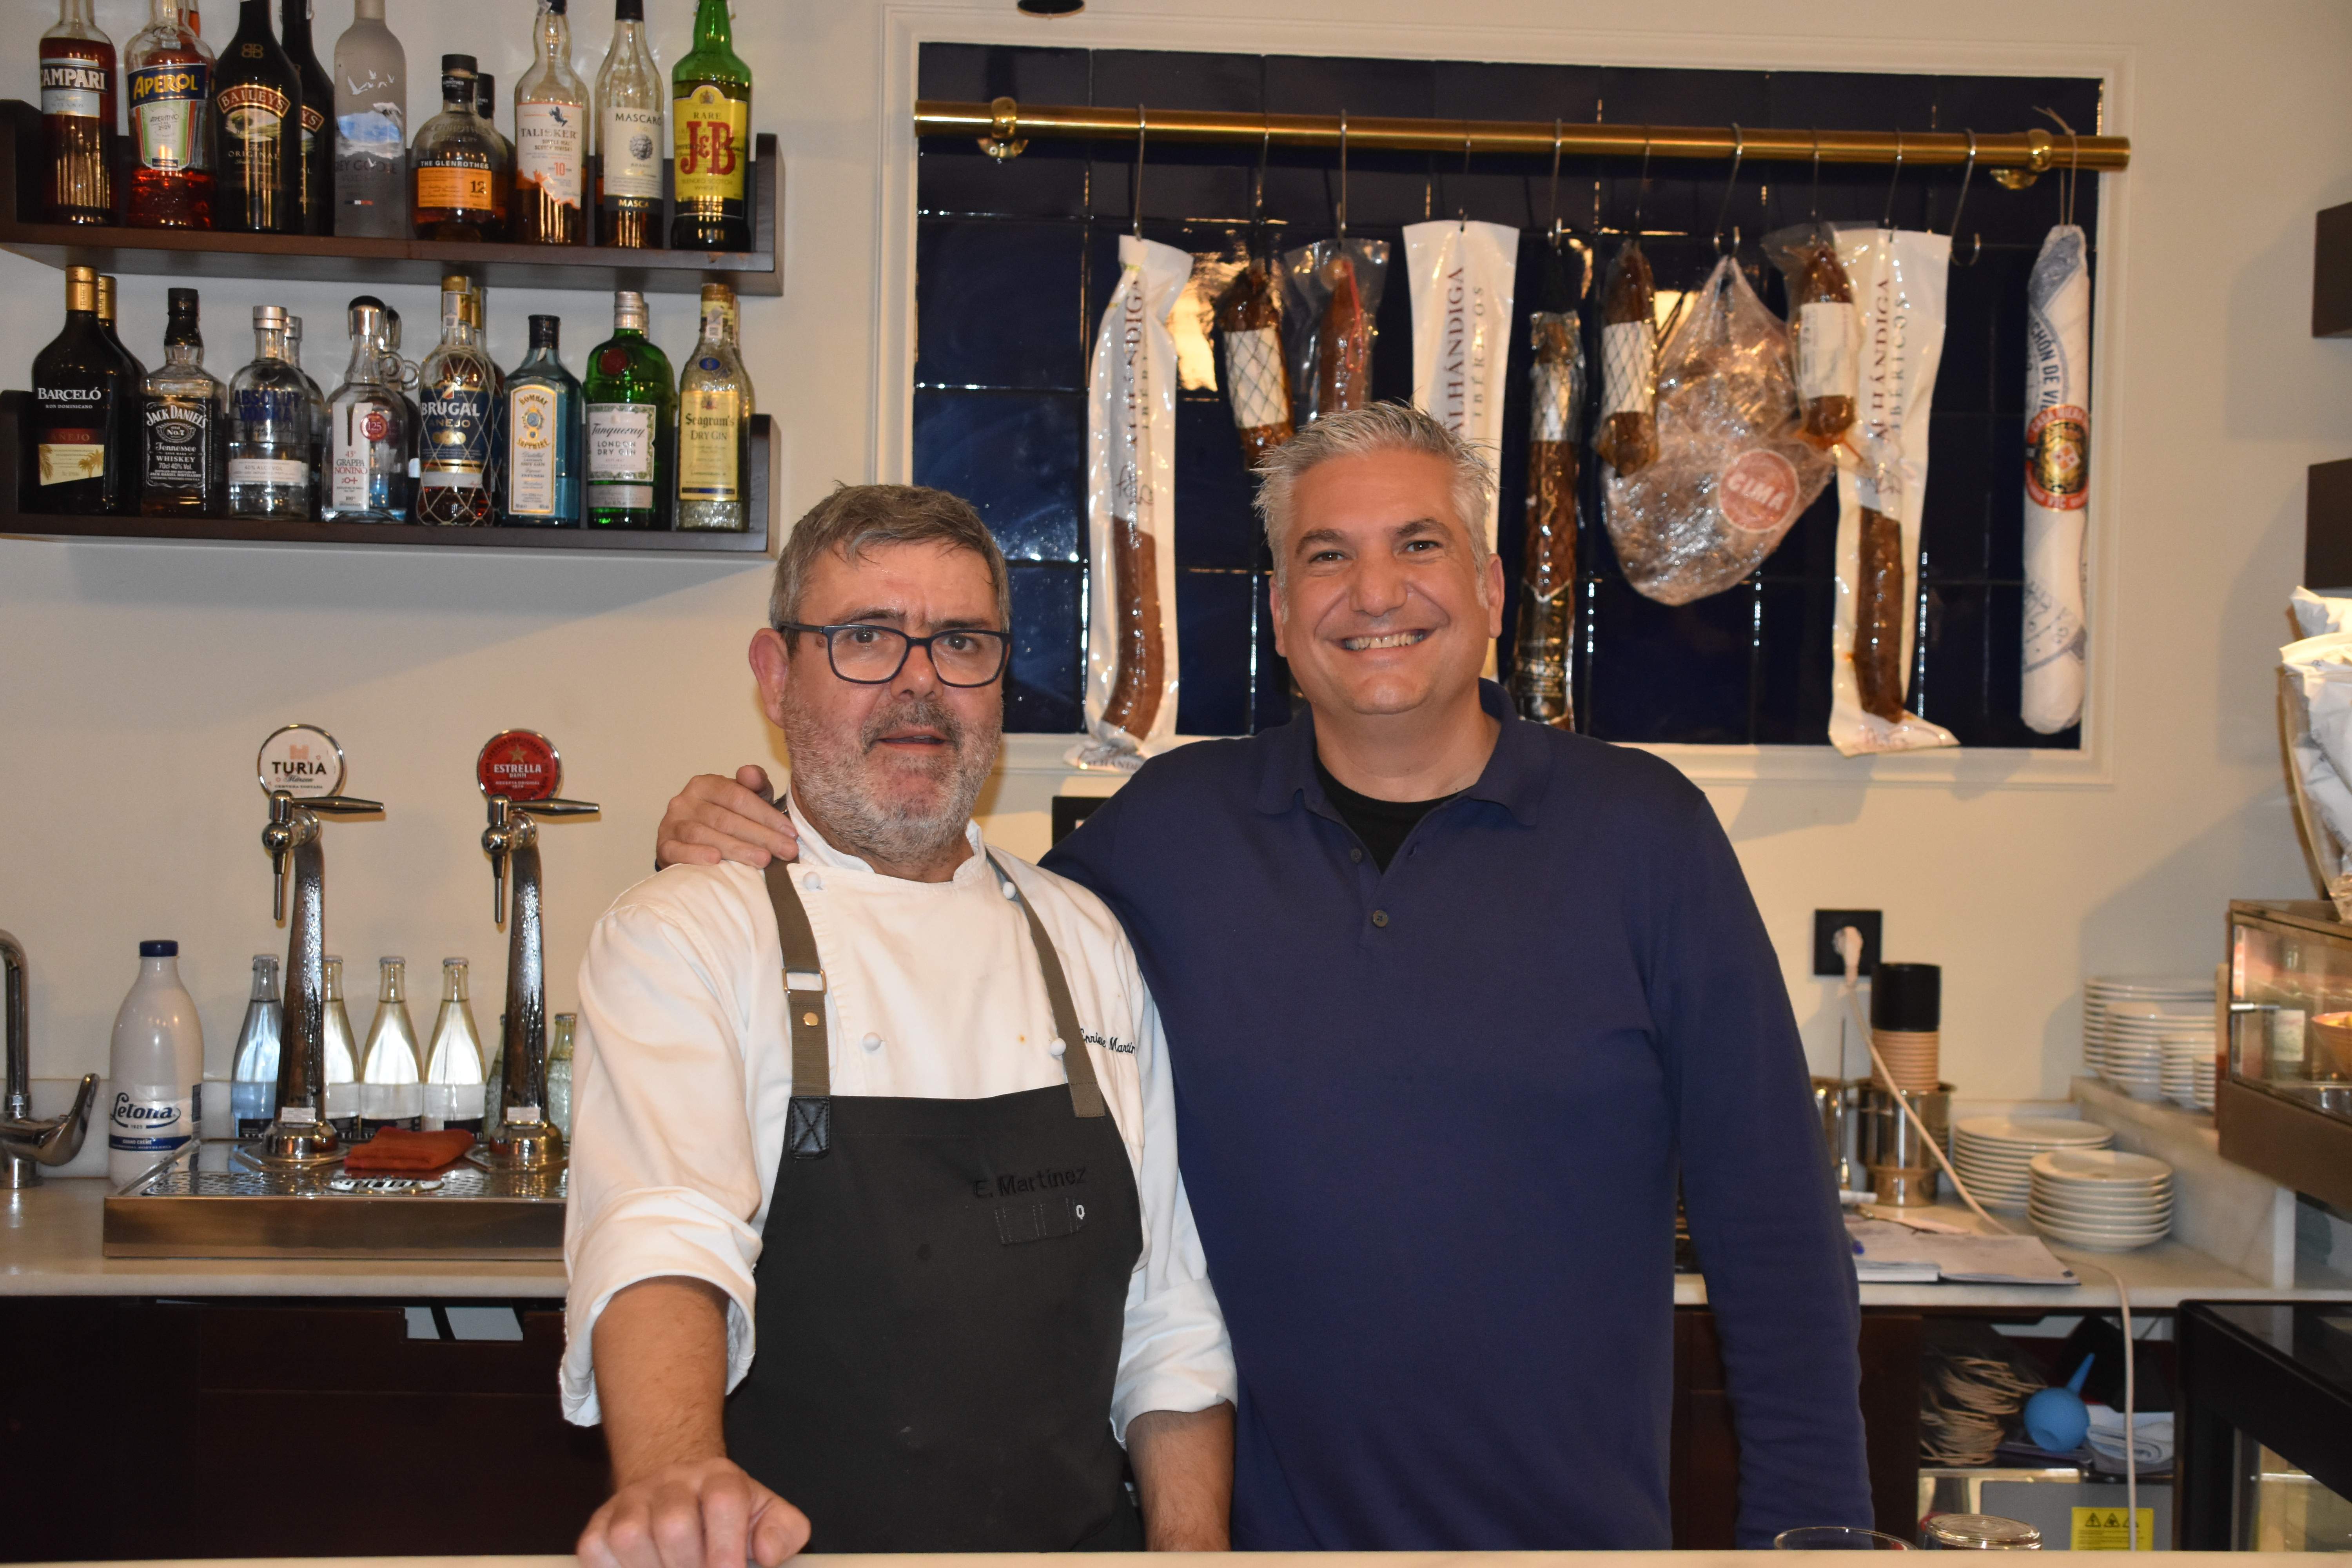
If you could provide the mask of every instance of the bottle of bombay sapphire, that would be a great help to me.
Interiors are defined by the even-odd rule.
[[[563,366],[559,354],[559,317],[536,314],[530,316],[530,353],[505,383],[502,423],[506,449],[504,522],[510,526],[581,527],[583,521],[583,495],[584,403],[581,385]]]

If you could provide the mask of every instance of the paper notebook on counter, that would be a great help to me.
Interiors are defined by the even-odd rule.
[[[2069,1286],[2080,1284],[2079,1276],[2052,1254],[2038,1236],[1961,1234],[1920,1231],[1885,1221],[1849,1218],[1846,1227],[1853,1247],[1856,1276],[1861,1283],[1908,1283],[1941,1281],[1958,1283]]]

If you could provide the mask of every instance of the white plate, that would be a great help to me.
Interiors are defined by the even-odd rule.
[[[2035,1226],[2065,1230],[2079,1235],[2117,1238],[2150,1238],[2168,1234],[2171,1223],[2169,1215],[2125,1223],[2090,1220],[2031,1205],[2026,1212]]]
[[[2111,1143],[2115,1133],[2105,1126],[2077,1119],[2040,1117],[1980,1116],[1961,1119],[1956,1125],[1956,1132],[2005,1147],[2041,1150],[2062,1147],[2102,1148]]]
[[[2029,1194],[2030,1205],[2071,1221],[2101,1226],[2126,1226],[2168,1220],[2175,1210],[2169,1194],[2132,1203],[2105,1205],[2069,1202],[2064,1196],[2053,1194],[2044,1190],[2035,1190]]]
[[[2161,1159],[2109,1149],[2065,1149],[2046,1152],[2037,1155],[2032,1168],[2053,1180],[2092,1182],[2140,1185],[2159,1179],[2169,1182],[2173,1169]]]

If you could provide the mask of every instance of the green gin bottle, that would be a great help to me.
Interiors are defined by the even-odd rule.
[[[667,531],[672,527],[677,417],[675,372],[666,355],[646,336],[646,309],[643,295],[625,289],[614,294],[614,334],[590,353],[584,384],[586,413],[586,510],[589,527]]]

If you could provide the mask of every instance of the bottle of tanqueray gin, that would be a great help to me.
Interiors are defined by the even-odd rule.
[[[109,1179],[118,1185],[136,1178],[196,1136],[195,1109],[203,1067],[203,1036],[196,1007],[177,974],[175,941],[144,941],[140,943],[141,972],[121,1005],[113,1027],[110,1061]]]

